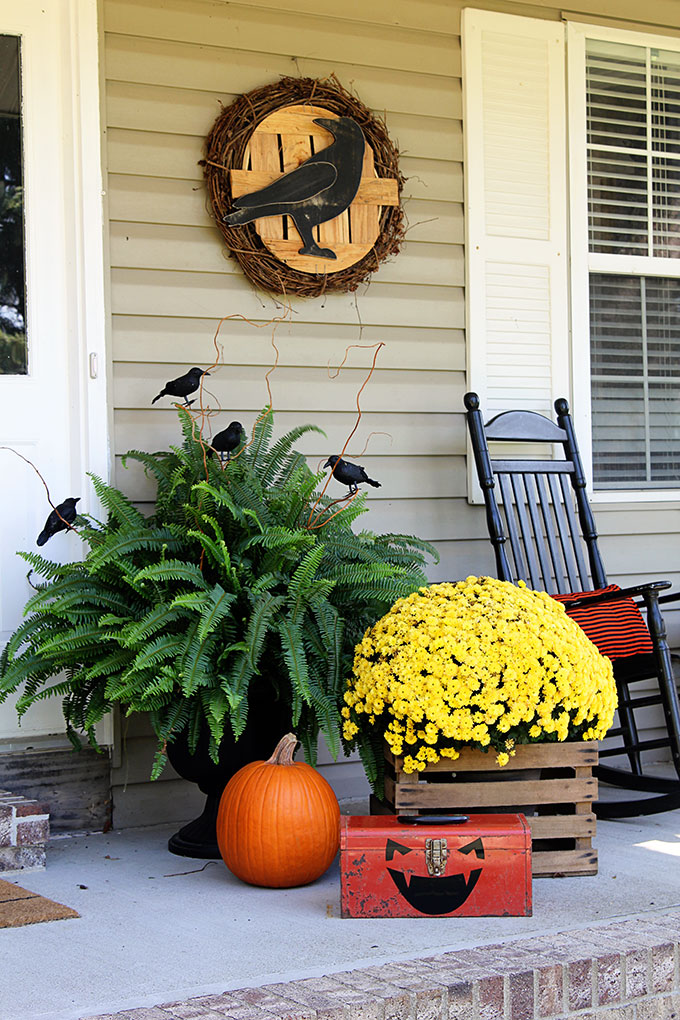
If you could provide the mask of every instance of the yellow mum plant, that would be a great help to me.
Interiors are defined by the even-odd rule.
[[[397,601],[387,614],[368,630],[356,648],[353,669],[344,697],[343,736],[348,748],[358,746],[370,780],[375,782],[383,737],[396,755],[404,755],[404,771],[415,772],[444,757],[455,759],[462,747],[493,748],[499,765],[506,765],[518,743],[599,739],[611,725],[617,701],[611,661],[601,655],[580,627],[566,615],[563,605],[544,592],[487,577],[468,577],[464,582],[433,584]]]

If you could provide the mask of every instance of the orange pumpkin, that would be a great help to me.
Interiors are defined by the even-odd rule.
[[[298,739],[290,732],[281,739],[270,759],[252,762],[241,769],[231,778],[222,795],[217,820],[217,838],[221,854],[228,868],[241,880],[254,885],[278,888],[305,885],[317,879],[330,865],[338,849],[340,812],[337,799],[327,781],[310,765],[292,760]]]

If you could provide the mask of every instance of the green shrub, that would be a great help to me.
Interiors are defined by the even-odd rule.
[[[307,527],[322,476],[313,474],[294,444],[316,426],[299,426],[272,444],[273,421],[270,412],[258,420],[251,443],[223,467],[197,440],[189,413],[179,410],[184,438],[182,446],[151,454],[131,450],[126,459],[139,461],[158,484],[154,514],[146,519],[121,492],[92,475],[95,491],[108,516],[104,523],[83,515],[75,523],[85,547],[84,559],[59,565],[33,552],[19,553],[43,580],[25,607],[26,619],[10,639],[0,659],[0,701],[20,689],[19,714],[44,697],[61,696],[68,734],[77,747],[83,731],[94,744],[94,727],[113,706],[120,705],[126,713],[147,712],[159,741],[152,776],[157,777],[163,767],[167,742],[185,731],[192,751],[207,723],[213,759],[228,725],[237,739],[245,727],[249,705],[249,684],[256,675],[267,676],[277,697],[284,699],[308,760],[315,761],[318,732],[322,731],[334,755],[339,751],[340,715],[345,678],[350,674],[355,645],[365,632],[398,599],[425,583],[425,555],[434,553],[428,543],[407,536],[354,531],[352,525],[367,509],[363,494],[320,528]],[[369,776],[376,771],[375,748],[368,742],[360,749]],[[316,508],[332,518],[325,495]]]

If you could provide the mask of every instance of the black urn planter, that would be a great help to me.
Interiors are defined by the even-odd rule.
[[[269,691],[251,689],[251,703],[246,728],[237,741],[227,728],[220,747],[218,764],[209,756],[209,740],[207,723],[192,754],[189,749],[186,733],[179,734],[167,747],[168,759],[175,770],[182,778],[195,783],[206,796],[206,801],[202,814],[177,831],[168,841],[168,848],[171,853],[181,856],[202,859],[221,859],[216,833],[216,820],[222,793],[229,779],[241,768],[252,761],[268,759],[280,738],[291,729],[290,707],[275,699]]]

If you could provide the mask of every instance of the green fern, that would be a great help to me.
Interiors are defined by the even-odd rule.
[[[22,557],[35,571],[43,576],[46,580],[50,581],[71,575],[72,568],[71,564],[56,563],[47,559],[39,554],[31,552],[21,551],[17,554]]]
[[[127,714],[147,713],[159,741],[151,773],[155,779],[163,769],[165,744],[183,733],[191,750],[207,736],[211,755],[216,760],[222,740],[240,737],[261,691],[272,691],[296,728],[308,760],[314,761],[320,731],[334,755],[340,750],[340,709],[355,645],[366,629],[400,597],[425,584],[424,559],[435,552],[418,538],[356,531],[356,520],[368,510],[364,493],[333,517],[332,498],[318,494],[325,475],[313,473],[295,444],[316,426],[300,426],[275,439],[272,411],[267,408],[253,429],[251,442],[225,466],[206,453],[190,413],[179,409],[182,443],[158,453],[130,451],[123,460],[139,462],[157,485],[154,513],[147,518],[119,491],[92,475],[92,485],[107,515],[103,522],[80,516],[76,525],[84,546],[83,559],[60,565],[34,552],[21,553],[34,574],[36,590],[26,604],[26,617],[0,654],[0,702],[16,693],[20,713],[47,697],[61,697],[67,734],[75,747],[86,737],[95,747],[94,726],[116,704]],[[369,778],[379,777],[381,748],[367,739],[359,747]]]
[[[182,618],[183,614],[182,608],[176,605],[176,600],[170,603],[163,602],[156,605],[139,620],[129,624],[122,629],[119,638],[125,648],[135,648],[158,632],[162,632]]]
[[[314,432],[327,438],[326,433],[317,426],[306,424],[292,429],[278,440],[267,454],[262,457],[262,466],[260,474],[260,479],[263,485],[267,486],[276,479],[280,483],[285,477],[285,471],[281,473],[281,469],[295,444],[303,435]],[[295,453],[293,463],[296,463],[300,455]]]
[[[135,579],[137,584],[146,580],[165,582],[183,582],[191,584],[195,588],[208,588],[205,579],[199,567],[192,563],[187,563],[181,560],[172,560],[146,566],[136,574]]]
[[[134,529],[145,526],[146,522],[144,517],[133,505],[131,501],[118,490],[108,485],[94,473],[90,473],[89,476],[92,482],[97,497],[109,513],[109,524],[117,524],[122,528]]]
[[[271,440],[273,433],[274,422],[272,408],[268,406],[260,415],[254,426],[250,445],[246,453],[247,460],[253,469],[257,466],[258,458],[266,456]]]

